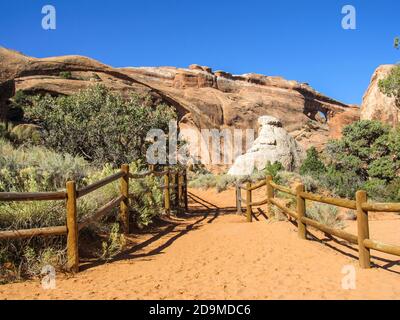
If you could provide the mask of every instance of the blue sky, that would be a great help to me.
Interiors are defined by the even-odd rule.
[[[289,79],[307,82],[320,92],[347,103],[360,103],[374,69],[380,64],[400,62],[400,51],[393,49],[393,38],[400,34],[400,0],[349,0],[345,1],[327,0],[280,1],[264,0],[184,0],[136,1],[48,0],[44,1],[30,0],[0,1],[0,45],[37,57],[72,54],[78,54],[91,57],[113,66],[170,66],[185,67],[193,63],[205,65],[237,74],[253,72],[269,75],[279,75]],[[41,8],[47,4],[54,5],[57,11],[57,30],[44,31],[41,26]],[[341,26],[342,15],[341,10],[345,4],[352,4],[357,10],[357,30],[343,30]]]

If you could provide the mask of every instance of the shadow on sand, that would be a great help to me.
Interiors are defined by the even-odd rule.
[[[110,263],[118,261],[142,258],[148,258],[160,254],[177,240],[185,235],[189,232],[198,229],[201,223],[212,223],[222,214],[229,214],[236,213],[236,207],[221,208],[210,202],[194,194],[189,192],[190,206],[188,211],[178,217],[162,218],[157,218],[150,229],[142,230],[136,230],[135,234],[144,235],[153,235],[148,239],[143,241],[123,251],[107,261],[98,259],[83,261],[80,267],[81,271],[87,270],[103,264]],[[165,238],[165,242],[146,252],[140,252],[162,238]]]

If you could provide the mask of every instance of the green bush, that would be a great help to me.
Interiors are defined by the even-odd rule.
[[[34,192],[63,190],[67,180],[76,180],[79,188],[98,181],[115,173],[119,169],[114,169],[112,165],[104,165],[102,169],[97,169],[81,158],[68,155],[61,155],[42,147],[24,147],[14,148],[11,144],[0,139],[0,191],[27,192]],[[63,270],[66,260],[65,250],[66,246],[65,237],[35,237],[31,239],[0,241],[0,282],[6,282],[28,277],[38,276],[43,265],[50,264],[58,269]],[[0,202],[0,230],[15,230],[65,225],[65,201],[50,201],[38,202]],[[153,218],[161,213],[162,203],[162,192],[159,188],[161,178],[149,177],[144,180],[131,180],[130,191],[134,197],[132,204],[132,215],[136,217],[136,221],[139,226],[149,225]],[[104,235],[109,234],[107,241],[103,241],[103,252],[100,252],[100,258],[108,259],[116,254],[124,246],[114,220],[110,222],[110,218],[106,217],[81,231],[81,235],[90,231],[96,237],[102,239]],[[120,194],[119,181],[115,182],[104,187],[79,199],[78,204],[78,221],[82,221],[92,216],[96,210]],[[141,170],[143,166],[140,162],[134,162],[130,166],[133,173]],[[119,209],[115,209],[110,215],[116,217]]]
[[[389,97],[391,97],[395,98],[395,103],[398,108],[400,108],[400,65],[398,65],[394,67],[386,78],[379,81],[379,87],[382,93],[383,93]],[[397,41],[398,43],[398,39],[397,37]]]
[[[11,100],[11,102],[7,111],[7,118],[9,121],[16,122],[20,122],[23,120],[24,114],[24,108],[30,104],[30,96],[25,93],[24,91],[18,90],[15,94],[15,95]]]
[[[300,168],[300,174],[303,175],[311,174],[314,175],[318,175],[325,172],[326,170],[324,163],[321,160],[317,151],[315,147],[311,147],[308,151],[307,149],[307,154],[306,158],[302,164]]]
[[[400,131],[397,129],[392,129],[385,125],[377,121],[365,121],[359,121],[347,126],[343,130],[343,137],[339,140],[330,141],[325,148],[323,154],[326,163],[323,168],[321,161],[314,150],[308,151],[308,156],[301,169],[301,173],[310,175],[317,180],[320,188],[325,190],[329,190],[332,195],[350,198],[354,198],[357,190],[364,188],[372,199],[383,201],[389,201],[397,198],[398,191],[393,188],[396,183],[400,168]]]
[[[145,153],[150,142],[146,141],[146,136],[149,130],[155,128],[167,131],[170,120],[176,117],[173,108],[163,105],[153,106],[150,97],[144,97],[133,94],[127,101],[119,94],[113,92],[101,85],[96,85],[71,96],[52,97],[48,95],[32,98],[32,106],[26,109],[25,115],[28,121],[36,123],[43,128],[43,141],[46,146],[58,152],[81,156],[87,160],[100,166],[106,163],[111,163],[116,166],[136,160],[145,158]]]
[[[37,145],[40,143],[41,137],[41,131],[40,127],[32,124],[19,124],[14,127],[11,131],[9,135],[11,140],[16,144],[33,144]]]
[[[42,147],[20,147],[15,149],[10,143],[0,139],[0,192],[24,192],[47,191],[53,191],[64,188],[66,180],[75,180],[80,186],[83,182],[83,178],[87,176],[90,169],[89,165],[84,159],[66,154],[59,154]]]
[[[284,169],[282,164],[280,162],[276,162],[272,164],[270,161],[268,161],[263,172],[266,174],[264,175],[268,175],[272,176],[273,180],[278,183],[279,183],[278,178],[278,173]]]
[[[325,204],[319,203],[313,203],[313,205],[307,208],[306,213],[307,217],[323,224],[330,227],[339,229],[344,228],[344,224],[342,220],[339,219],[338,211],[337,207]]]

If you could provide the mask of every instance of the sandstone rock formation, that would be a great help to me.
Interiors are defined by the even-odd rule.
[[[399,122],[399,111],[395,104],[395,98],[390,98],[383,94],[380,90],[378,84],[380,80],[385,78],[390,72],[395,65],[382,65],[377,68],[372,76],[370,84],[363,98],[363,102],[361,108],[361,120],[378,120],[393,126],[397,126]]]
[[[358,110],[321,94],[306,84],[275,77],[253,74],[234,75],[223,71],[213,72],[211,68],[199,65],[192,65],[187,69],[171,67],[145,67],[113,68],[91,59],[79,56],[70,56],[36,59],[11,50],[0,48],[0,118],[5,116],[7,105],[7,101],[18,89],[30,93],[46,93],[67,95],[96,83],[100,83],[125,95],[135,92],[151,95],[155,101],[168,103],[176,108],[181,126],[195,130],[235,128],[242,129],[250,128],[257,130],[257,118],[267,114],[281,119],[283,127],[302,145],[307,148],[313,145],[320,147],[324,145],[330,137],[333,127],[340,132],[342,123],[352,122],[358,118]],[[67,71],[72,73],[72,79],[64,79],[60,74]],[[339,115],[344,119],[335,121]]]
[[[251,175],[255,169],[260,170],[264,169],[268,162],[272,163],[279,162],[286,168],[284,169],[291,171],[299,167],[303,156],[303,152],[292,136],[289,135],[286,130],[282,128],[282,124],[280,120],[270,116],[262,116],[257,120],[261,127],[259,131],[259,136],[254,142],[252,147],[245,154],[238,157],[233,165],[227,173],[234,176],[244,176]]]

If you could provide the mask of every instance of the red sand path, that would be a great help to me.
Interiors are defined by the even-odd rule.
[[[234,192],[230,190],[219,194],[213,191],[190,190],[195,194],[208,202],[207,207],[193,204],[191,212],[197,215],[164,225],[151,234],[131,236],[136,246],[129,249],[111,263],[85,266],[86,270],[72,277],[58,275],[57,288],[53,290],[43,290],[39,280],[0,286],[0,299],[315,299],[400,299],[400,265],[397,257],[374,253],[376,267],[370,270],[363,270],[358,267],[357,252],[354,247],[337,243],[320,233],[312,231],[317,238],[312,241],[298,240],[296,227],[289,222],[269,222],[262,216],[252,224],[246,223],[244,217],[234,214],[234,208],[229,209],[234,203]],[[371,222],[371,229],[376,239],[400,244],[400,216],[385,216],[385,220],[379,219]],[[357,288],[353,290],[342,290],[342,270],[345,265],[355,266]],[[349,222],[349,230],[354,230],[354,222]]]

